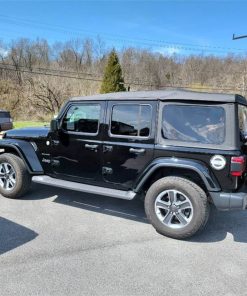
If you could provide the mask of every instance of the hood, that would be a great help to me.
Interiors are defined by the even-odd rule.
[[[48,127],[31,127],[29,128],[25,128],[9,130],[10,131],[5,132],[4,138],[6,138],[31,139],[45,138],[47,137],[50,130],[50,128]]]

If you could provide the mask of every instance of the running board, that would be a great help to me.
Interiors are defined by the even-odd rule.
[[[40,176],[35,176],[31,178],[33,182],[42,184],[49,185],[62,188],[88,193],[102,195],[116,198],[128,200],[132,200],[135,197],[136,193],[132,191],[126,191],[113,189],[102,187],[90,185],[74,182],[58,179],[54,178],[44,175]]]

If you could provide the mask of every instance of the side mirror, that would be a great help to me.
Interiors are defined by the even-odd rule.
[[[52,132],[55,132],[59,130],[59,123],[57,119],[53,119],[52,121],[51,119],[50,128]]]

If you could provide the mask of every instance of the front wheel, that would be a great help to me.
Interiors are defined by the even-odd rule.
[[[147,193],[145,199],[145,208],[146,214],[150,222],[159,233],[166,236],[178,239],[184,239],[192,236],[197,232],[203,229],[207,222],[209,215],[209,206],[205,192],[197,185],[195,183],[180,177],[165,177],[152,184]]]
[[[27,170],[26,166],[21,158],[11,153],[5,153],[0,156],[0,194],[5,197],[12,198],[18,198],[22,196],[29,190],[31,183],[31,177]]]

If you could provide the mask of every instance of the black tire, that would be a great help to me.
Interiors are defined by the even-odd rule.
[[[205,226],[207,222],[209,215],[209,211],[210,209],[206,194],[201,188],[193,182],[183,178],[179,177],[165,177],[153,183],[147,192],[145,199],[145,211],[148,219],[153,226],[157,231],[159,233],[165,236],[177,239],[183,239],[188,238],[192,236],[196,233],[202,230]],[[163,192],[166,192],[170,190],[174,190],[179,192],[186,196],[192,206],[192,213],[190,222],[186,225],[181,228],[173,228],[164,224],[158,217],[156,213],[155,203],[158,196]],[[165,211],[165,215],[170,211],[171,213],[171,209]],[[176,214],[173,214],[173,208],[172,211],[171,216]],[[175,218],[175,225],[176,223],[176,215]]]
[[[12,189],[7,190],[1,186],[0,187],[0,194],[4,196],[4,197],[13,198],[19,198],[25,194],[29,189],[31,184],[31,177],[27,169],[25,164],[21,158],[11,153],[5,153],[0,155],[0,165],[4,163],[6,163],[10,164],[13,168],[15,172],[15,180],[16,182]]]

